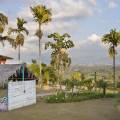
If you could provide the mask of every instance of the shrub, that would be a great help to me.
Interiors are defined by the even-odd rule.
[[[106,97],[107,98],[112,98],[116,96],[113,94],[106,94],[105,96],[101,93],[88,92],[86,93],[66,93],[62,92],[60,93],[55,94],[57,95],[48,96],[50,97],[45,97],[45,101],[48,103],[59,103],[74,102],[78,102],[91,99],[97,99]]]

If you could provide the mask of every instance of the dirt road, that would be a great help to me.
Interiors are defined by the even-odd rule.
[[[0,113],[0,120],[120,120],[120,113],[115,106],[117,103],[117,101],[113,99],[103,99],[99,100],[93,100],[85,101],[77,103],[72,103],[54,104],[50,104],[39,102],[35,105],[30,106],[25,108],[20,109],[8,112],[4,112]]]

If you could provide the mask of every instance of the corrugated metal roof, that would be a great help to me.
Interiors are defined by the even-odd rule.
[[[0,54],[0,59],[3,59],[1,60],[6,59],[14,59],[12,58],[7,56],[1,55]]]

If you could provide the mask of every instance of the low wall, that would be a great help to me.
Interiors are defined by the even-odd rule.
[[[21,108],[22,107],[31,105],[36,103],[36,81],[34,80],[30,80],[32,81],[24,81],[14,82],[10,82],[8,85],[8,110],[12,110],[17,108]]]

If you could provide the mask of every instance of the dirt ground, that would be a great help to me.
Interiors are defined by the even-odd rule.
[[[39,102],[35,105],[34,105],[27,107],[15,110],[8,112],[0,112],[0,120],[120,120],[120,113],[119,109],[118,111],[116,105],[117,104],[117,100],[111,99],[103,99],[99,100],[93,100],[85,101],[77,103],[72,103],[54,104],[49,104],[41,102]]]
[[[8,96],[7,95],[7,90],[5,89],[0,88],[0,98]]]

